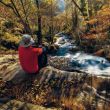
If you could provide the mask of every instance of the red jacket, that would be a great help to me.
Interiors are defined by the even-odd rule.
[[[26,71],[28,73],[37,73],[39,71],[38,62],[38,56],[43,53],[41,52],[43,51],[42,48],[37,48],[31,47],[31,46],[26,48],[21,46],[20,45],[18,50],[19,52],[19,57],[20,63],[24,71]]]

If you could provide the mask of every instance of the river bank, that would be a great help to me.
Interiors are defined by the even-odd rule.
[[[44,107],[52,109],[53,108],[57,109],[61,108],[63,110],[68,110],[68,109],[72,110],[76,109],[81,110],[88,110],[92,109],[99,110],[109,110],[110,104],[110,87],[109,66],[109,62],[105,59],[101,57],[97,57],[83,52],[78,50],[71,53],[71,49],[76,49],[77,47],[74,41],[70,38],[67,36],[63,35],[58,38],[55,44],[56,45],[58,45],[57,51],[53,54],[48,56],[48,66],[42,69],[41,70],[38,75],[35,75],[30,77],[30,75],[24,73],[24,72],[21,68],[18,61],[18,55],[14,54],[12,55],[1,55],[0,58],[0,75],[1,79],[0,84],[0,96],[1,98],[8,97],[12,97],[16,100],[17,100],[34,104],[33,106],[36,105],[44,106]],[[104,71],[107,70],[107,72]]]
[[[27,77],[26,80],[23,73],[20,69],[17,56],[12,57],[11,55],[7,56],[7,55],[0,58],[0,75],[3,79],[4,81],[0,83],[0,91],[1,97],[6,97],[12,96],[16,99],[25,102],[27,102],[44,106],[51,109],[51,107],[55,107],[57,110],[59,107],[63,110],[67,109],[66,110],[70,109],[73,110],[77,108],[78,110],[91,109],[95,108],[97,105],[97,110],[103,110],[105,106],[107,110],[109,110],[109,97],[110,89],[107,90],[105,86],[110,87],[110,79],[107,77],[99,77],[96,75],[88,74],[84,72],[74,72],[76,71],[72,72],[62,70],[63,68],[67,68],[69,67],[65,67],[65,62],[64,58],[60,60],[52,57],[52,59],[49,58],[49,65],[51,65],[47,67],[42,69],[38,75],[33,78]],[[7,83],[6,84],[7,80],[10,80],[14,83]],[[57,66],[53,67],[54,66],[50,64],[57,64]],[[55,68],[60,67],[57,69]],[[60,68],[63,67],[62,69]],[[18,71],[20,70],[21,72]]]

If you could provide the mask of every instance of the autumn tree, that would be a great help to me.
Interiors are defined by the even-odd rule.
[[[45,31],[45,37],[47,35],[49,40],[49,42],[50,40],[52,44],[53,40],[53,37],[56,32],[57,29],[55,23],[56,25],[56,16],[60,15],[59,14],[59,10],[57,2],[57,0],[43,0],[45,1],[41,1],[40,4],[40,12],[42,19],[42,26],[41,26],[44,34],[44,29]]]
[[[23,0],[16,1],[18,0],[10,0],[4,1],[6,0],[1,0],[0,3],[7,7],[8,8],[12,11],[13,11],[14,15],[18,18],[19,18],[19,22],[21,22],[24,27],[25,33],[27,33],[32,34],[29,22],[28,16],[27,12],[28,14],[28,10],[29,6],[28,8],[29,5],[26,5],[31,3],[31,2],[27,0],[23,1]]]

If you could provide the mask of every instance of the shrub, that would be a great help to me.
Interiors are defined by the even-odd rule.
[[[7,28],[13,28],[14,27],[14,23],[11,21],[6,21],[5,23],[4,21],[4,26]]]

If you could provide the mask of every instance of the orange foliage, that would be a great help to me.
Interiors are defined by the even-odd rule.
[[[98,11],[96,16],[92,19],[90,19],[90,20],[85,22],[86,26],[88,23],[91,27],[92,25],[92,27],[89,32],[89,33],[81,37],[88,39],[106,39],[108,36],[108,30],[110,26],[110,8],[108,7],[103,7],[102,9]]]

